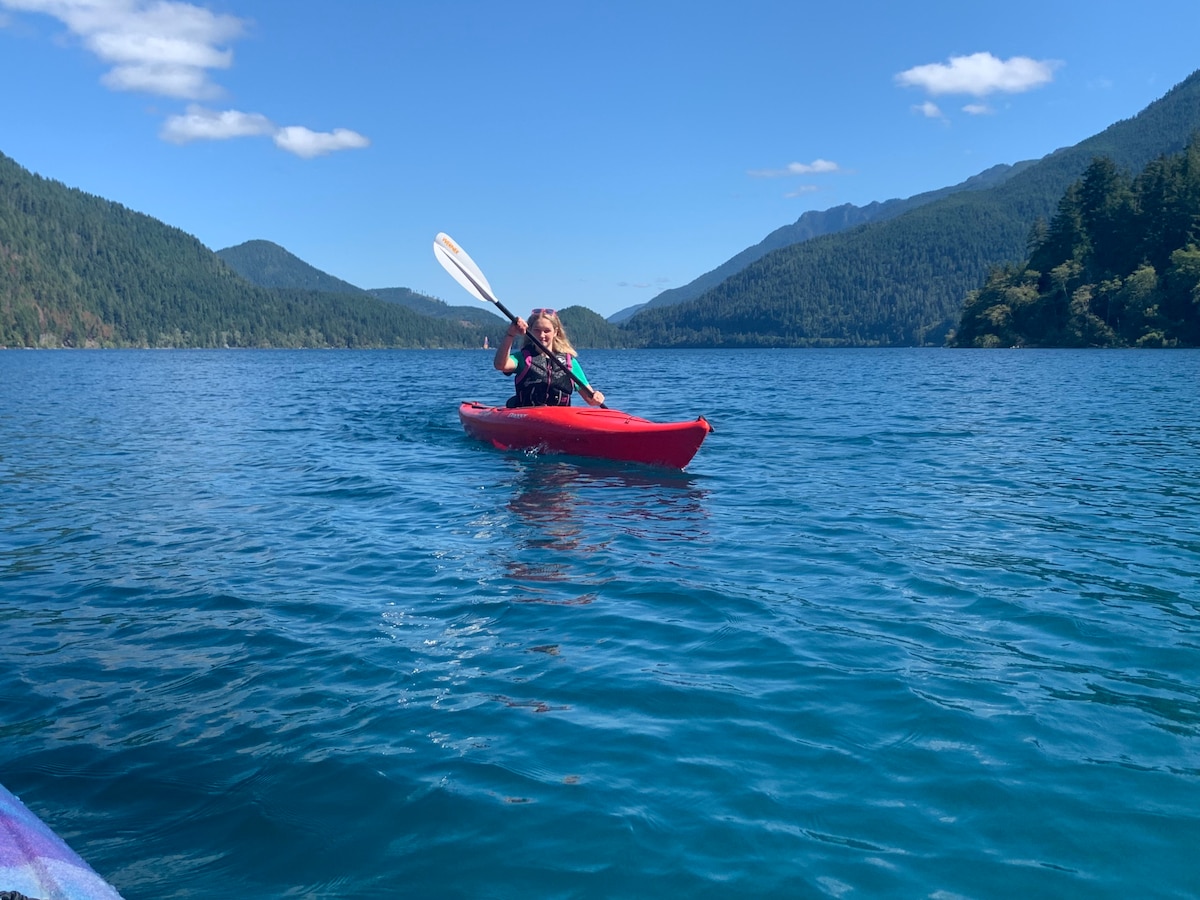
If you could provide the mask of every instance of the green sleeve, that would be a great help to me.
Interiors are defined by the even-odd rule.
[[[577,377],[580,382],[589,387],[591,387],[584,372],[578,361],[577,357],[572,356],[571,365],[572,373]]]

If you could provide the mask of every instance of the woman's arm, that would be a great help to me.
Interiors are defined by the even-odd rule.
[[[497,349],[494,359],[494,368],[506,374],[511,374],[516,370],[518,365],[511,355],[512,344],[517,336],[525,333],[527,326],[526,321],[518,317],[516,323],[510,326]]]

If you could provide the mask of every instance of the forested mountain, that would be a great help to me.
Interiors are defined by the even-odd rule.
[[[390,303],[398,304],[424,315],[472,324],[485,330],[493,337],[507,328],[508,320],[499,315],[491,304],[477,302],[473,305],[460,305],[452,306],[439,299],[415,292],[407,288],[389,288],[369,289],[368,293]]]
[[[1198,131],[1184,152],[1155,160],[1134,178],[1124,175],[1108,157],[1098,157],[1064,195],[1050,224],[1036,233],[1029,258],[1021,265],[996,267],[983,288],[969,295],[954,342],[958,346],[1151,347],[1200,346],[1200,135]]]
[[[1120,171],[1138,171],[1158,156],[1181,151],[1200,124],[1200,71],[1139,113],[1072,147],[1054,152],[990,189],[956,193],[891,219],[820,237],[770,253],[693,301],[639,313],[622,326],[641,334],[651,346],[898,346],[942,343],[957,320],[967,294],[983,283],[992,267],[1024,259],[1032,228],[1053,216],[1059,199],[1096,157],[1107,156]]]
[[[358,294],[365,293],[362,289],[326,273],[305,262],[277,244],[264,240],[251,240],[235,246],[216,251],[218,256],[244,279],[261,287],[280,288],[291,288],[303,290]]]
[[[923,205],[964,190],[984,190],[1003,182],[1034,163],[1027,161],[1012,165],[997,165],[956,185],[902,199],[874,202],[862,207],[847,204],[821,211],[806,211],[796,222],[773,231],[759,243],[739,253],[721,265],[684,286],[663,291],[646,303],[624,309],[609,317],[608,321],[617,324],[626,321],[639,311],[673,305],[695,299],[772,251],[828,234],[838,233],[860,225],[888,220]]]
[[[326,273],[305,262],[281,246],[265,240],[252,240],[236,246],[216,251],[219,256],[246,280],[261,287],[290,288],[371,296],[406,308],[426,316],[454,321],[479,329],[490,337],[507,326],[507,322],[481,304],[470,306],[450,306],[443,301],[402,287],[375,289],[363,289]]]
[[[0,153],[0,346],[21,347],[266,347],[477,347],[488,331],[447,320],[428,317],[364,294],[262,288],[245,281],[216,254],[188,234],[120,205],[32,174]]]
[[[578,349],[590,348],[597,349],[606,349],[636,347],[641,344],[640,338],[635,334],[619,328],[593,311],[581,306],[571,306],[559,311],[559,316],[564,328],[572,343]]]
[[[1147,344],[1195,341],[1178,301],[1192,261],[1190,244],[1174,244],[1168,256],[1150,261],[1156,280],[1149,286],[1145,267],[1130,270],[1087,254],[1099,237],[1088,224],[1073,245],[1060,234],[1073,219],[1059,215],[1049,233],[1062,239],[1046,248],[1039,243],[1062,200],[1078,219],[1091,207],[1086,196],[1072,202],[1067,189],[1089,171],[1076,193],[1087,195],[1102,178],[1088,168],[1100,157],[1108,159],[1117,210],[1157,208],[1178,216],[1178,209],[1152,195],[1155,188],[1132,177],[1161,156],[1181,153],[1200,124],[1200,71],[1138,114],[1079,144],[1030,163],[981,174],[996,183],[965,183],[907,209],[880,203],[875,220],[772,250],[690,301],[640,312],[618,328],[580,307],[563,313],[577,346],[893,346],[943,343],[970,293],[979,316],[962,319],[959,342],[1050,341]],[[506,323],[481,304],[471,316],[402,288],[366,292],[293,259],[277,270],[270,267],[285,250],[261,240],[224,251],[258,279],[287,286],[266,288],[241,277],[225,260],[182,231],[116,204],[30,173],[0,153],[0,346],[203,347],[474,347],[498,338]],[[1059,270],[1067,273],[1057,284],[1070,294],[1067,323],[1056,337],[987,327],[984,322],[998,290],[1031,289],[1040,295]],[[1094,303],[1134,310],[1123,291],[1162,298],[1144,309],[1151,326],[1134,328],[1128,318],[1114,319]],[[842,209],[803,224],[812,231],[849,223],[854,211]],[[1162,163],[1158,182],[1190,184],[1187,175],[1170,174]],[[1026,274],[1026,281],[1006,282],[996,268]],[[1126,211],[1096,220],[1138,224]],[[798,222],[767,240],[791,240]],[[1060,268],[1075,261],[1080,273]],[[1040,254],[1023,263],[1034,245]]]

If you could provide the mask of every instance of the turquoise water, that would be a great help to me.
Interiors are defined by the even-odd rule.
[[[716,428],[686,473],[503,453],[465,438],[454,414],[460,399],[501,400],[506,386],[483,352],[0,352],[0,778],[130,900],[137,898],[646,897],[1191,897],[1200,894],[1200,373],[1200,352],[850,351],[587,352],[587,371],[613,407],[660,420],[707,416]]]

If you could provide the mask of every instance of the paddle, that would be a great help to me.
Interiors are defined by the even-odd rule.
[[[495,296],[486,278],[475,262],[454,240],[444,233],[438,233],[433,245],[435,257],[454,279],[479,300],[492,303],[515,325],[518,320]],[[591,398],[595,392],[576,376],[569,366],[548,350],[532,333],[526,334],[539,352],[544,355],[576,384],[585,397]],[[608,408],[606,404],[600,403],[601,408]]]

